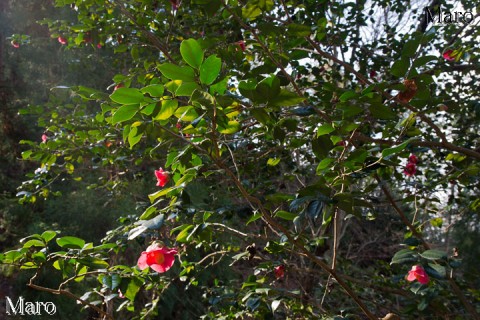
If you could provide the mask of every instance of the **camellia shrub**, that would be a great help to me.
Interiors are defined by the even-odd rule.
[[[333,1],[114,0],[54,1],[58,7],[69,7],[78,19],[74,24],[59,20],[44,20],[61,51],[89,46],[108,51],[116,60],[111,85],[103,90],[79,86],[56,88],[52,103],[22,111],[37,116],[45,132],[37,141],[26,141],[22,159],[40,164],[19,189],[20,201],[26,205],[44,198],[59,196],[55,180],[81,181],[86,172],[97,172],[101,178],[89,187],[128,195],[130,182],[142,176],[153,186],[138,199],[139,214],[129,211],[99,244],[51,230],[25,237],[19,247],[0,255],[0,262],[35,272],[26,286],[32,289],[70,297],[101,319],[252,319],[310,319],[314,318],[361,319],[479,319],[479,284],[462,261],[467,252],[456,249],[450,230],[466,216],[479,216],[479,161],[478,139],[480,108],[478,101],[480,31],[473,2],[461,1],[457,8],[441,0],[414,4],[403,1]],[[446,21],[425,12],[463,12],[464,21]],[[57,288],[44,285],[40,276],[48,272],[62,278]],[[466,232],[478,231],[478,223],[469,223]]]

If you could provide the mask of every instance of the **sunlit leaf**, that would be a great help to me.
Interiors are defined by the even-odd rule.
[[[202,51],[201,47],[195,39],[188,39],[181,42],[180,48],[180,52],[184,61],[188,63],[191,67],[195,68],[199,68],[202,63],[204,56],[203,49]],[[184,80],[183,78],[179,80]],[[178,79],[180,78],[175,78]]]

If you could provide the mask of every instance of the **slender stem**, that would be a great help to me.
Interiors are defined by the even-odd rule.
[[[32,288],[36,290],[47,292],[58,295],[64,295],[68,297],[78,301],[84,305],[85,305],[91,308],[100,314],[108,319],[115,320],[112,316],[101,309],[85,300],[84,300],[70,292],[70,291],[58,289],[53,289],[37,285],[30,282],[27,286]]]
[[[426,250],[430,249],[430,245],[423,239],[423,237],[417,230],[410,222],[401,208],[398,206],[390,192],[385,183],[377,174],[374,175],[387,199],[398,214],[403,223],[405,224],[415,237],[419,239]]]

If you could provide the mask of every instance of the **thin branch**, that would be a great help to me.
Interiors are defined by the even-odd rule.
[[[375,173],[375,177],[387,199],[398,214],[403,223],[405,224],[415,237],[417,237],[419,241],[421,241],[424,248],[428,250],[430,249],[430,245],[423,239],[423,237],[417,230],[410,222],[401,208],[398,206],[386,185],[386,183],[376,174]]]
[[[30,282],[27,286],[37,290],[51,293],[57,295],[64,295],[77,301],[91,308],[104,317],[108,319],[115,320],[112,316],[101,309],[85,300],[84,300],[70,292],[71,291],[57,289],[53,289],[36,285]]]
[[[222,256],[226,254],[227,253],[229,252],[227,251],[222,251],[224,250],[220,251],[219,251],[211,253],[202,258],[200,261],[196,262],[196,264],[201,264],[205,261],[211,257],[213,257],[213,256],[221,254]]]
[[[167,59],[172,63],[177,64],[176,62],[170,54],[167,47],[150,31],[148,30],[142,25],[137,22],[135,18],[125,7],[125,3],[117,0],[115,3],[120,10],[142,33],[153,45],[155,47],[162,52]]]

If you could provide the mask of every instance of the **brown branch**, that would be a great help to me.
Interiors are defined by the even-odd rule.
[[[177,63],[170,54],[167,47],[150,31],[143,26],[138,23],[135,18],[125,7],[123,1],[117,1],[114,5],[116,4],[120,10],[142,33],[152,44],[155,47],[163,53],[168,60],[172,63],[177,64]]]
[[[405,224],[415,237],[416,237],[421,241],[424,248],[428,250],[430,249],[430,245],[423,239],[423,237],[417,230],[410,222],[403,211],[397,204],[394,199],[386,185],[386,183],[377,175],[379,174],[375,174],[375,177],[387,199],[398,214],[403,223]]]
[[[456,151],[463,154],[470,156],[474,158],[480,159],[480,154],[478,151],[461,147],[450,143],[445,144],[444,142],[428,141],[424,141],[413,140],[409,144],[416,146],[421,146],[433,148],[441,148],[446,149],[452,151]],[[352,140],[364,142],[374,143],[392,146],[398,144],[394,141],[383,139],[377,139],[369,137],[357,131],[354,136],[353,134]]]
[[[319,54],[327,59],[331,60],[336,63],[342,66],[348,71],[353,74],[359,79],[362,84],[367,85],[371,85],[369,84],[373,83],[364,76],[353,68],[352,66],[347,63],[328,53],[322,50],[318,44],[318,43],[309,37],[305,37],[306,41],[310,43],[310,44],[316,51]]]
[[[115,320],[112,316],[101,309],[85,300],[84,300],[70,292],[70,291],[58,289],[53,289],[36,285],[30,282],[27,286],[37,290],[51,293],[57,295],[63,295],[68,296],[68,297],[78,301],[84,305],[85,305],[91,308],[100,314],[108,319]]]

